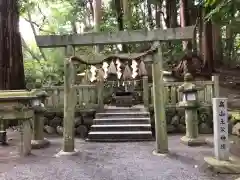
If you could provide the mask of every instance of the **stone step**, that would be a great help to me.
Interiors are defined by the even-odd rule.
[[[117,113],[121,112],[119,113],[135,112],[147,112],[147,110],[143,107],[119,107],[111,106],[104,109],[105,114],[106,113]]]
[[[95,132],[89,132],[88,139],[88,140],[95,141],[127,141],[140,140],[138,141],[147,140],[152,140],[152,132],[150,131],[99,131]]]
[[[107,118],[95,119],[93,120],[93,124],[100,125],[110,125],[121,124],[119,125],[124,124],[150,124],[151,122],[150,118],[146,117],[140,118],[133,117],[135,118]]]
[[[107,142],[112,141],[110,142],[129,141],[146,141],[153,140],[151,129],[151,124],[150,113],[141,105],[137,106],[131,107],[123,107],[109,106],[105,107],[103,112],[99,113],[96,113],[95,119],[93,120],[93,124],[89,133],[88,134],[88,141]]]
[[[114,125],[112,124],[108,125],[104,124],[102,125],[92,125],[91,127],[91,131],[151,131],[151,125],[149,124],[114,124]]]
[[[104,113],[96,113],[95,118],[99,119],[102,118],[106,118],[106,117],[110,118],[112,117],[117,118],[121,117],[122,118],[126,117],[129,118],[144,117],[150,117],[150,113],[148,112],[108,112]]]

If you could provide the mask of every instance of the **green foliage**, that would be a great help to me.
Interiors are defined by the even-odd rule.
[[[34,26],[38,34],[44,35],[55,34],[68,34],[73,33],[74,26],[78,30],[80,29],[86,33],[94,31],[92,22],[93,18],[93,13],[90,4],[92,0],[19,0],[21,17],[28,19],[28,12],[30,12]],[[32,46],[28,41],[27,43],[28,48],[23,48],[25,64],[25,73],[27,82],[34,82],[36,78],[41,78],[45,84],[59,84],[63,83],[63,71],[64,49],[52,49],[43,51],[47,61],[44,61],[42,54],[36,45]],[[198,0],[199,5],[203,5],[206,14],[206,20],[212,19],[216,24],[227,25],[233,27],[239,27],[237,23],[240,13],[237,14],[240,8],[240,0]],[[146,29],[149,24],[147,16],[148,16],[146,1],[140,0],[130,0],[131,6],[133,7],[130,20],[132,29]],[[102,10],[102,19],[100,29],[104,32],[114,32],[118,31],[118,24],[116,16],[116,8],[113,0],[107,1],[102,0],[105,4]],[[163,49],[165,62],[165,66],[176,63],[180,58],[183,53],[181,42],[174,42],[170,44],[165,42]],[[145,43],[144,44],[128,45],[129,52],[136,52],[149,46],[149,44]],[[85,54],[92,53],[94,47],[81,47],[76,49],[77,54]],[[109,53],[117,51],[116,46],[110,45],[103,46],[102,52]],[[235,53],[240,46],[240,42],[239,38],[235,38]],[[155,10],[153,5],[153,24],[157,25],[154,15]],[[78,70],[81,72],[87,67],[82,67]],[[161,1],[155,1],[159,3]]]
[[[64,63],[63,49],[51,49],[46,52],[46,55],[50,54],[51,58],[52,59],[48,59],[48,61],[41,60],[40,62],[29,59],[24,61],[25,72],[26,82],[29,83],[34,83],[36,79],[41,79],[44,85],[59,85],[63,84],[64,66],[63,61]]]
[[[204,5],[205,5],[205,7],[207,14],[205,18],[207,19],[205,20],[211,19],[216,22],[224,25],[229,23],[229,21],[235,21],[237,17],[237,16],[240,17],[237,15],[237,11],[239,11],[240,7],[240,1],[236,0],[207,0]]]
[[[231,118],[232,119],[230,119],[232,123],[237,124],[235,123],[240,122],[240,112],[238,111],[230,111],[229,114]]]

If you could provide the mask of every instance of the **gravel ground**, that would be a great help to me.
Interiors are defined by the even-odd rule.
[[[156,156],[152,154],[154,147],[154,142],[142,142],[120,143],[94,143],[86,142],[76,138],[76,148],[80,151],[78,156],[72,157],[54,157],[55,154],[61,150],[61,138],[49,138],[51,141],[51,146],[45,149],[39,150],[33,150],[33,155],[23,158],[16,157],[17,150],[15,146],[17,141],[13,138],[8,147],[0,147],[0,180],[234,180],[239,176],[213,174],[206,166],[203,161],[204,156],[212,155],[213,148],[207,147],[187,147],[179,142],[180,136],[169,136],[169,142],[170,152],[168,156]]]

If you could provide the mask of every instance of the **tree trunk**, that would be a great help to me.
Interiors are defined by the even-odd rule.
[[[127,30],[131,30],[132,28],[132,22],[131,24],[132,14],[131,1],[126,0],[122,0],[123,7],[124,19],[124,23]]]
[[[161,15],[162,0],[160,2],[155,4],[155,12],[156,10],[155,16],[156,24],[156,28],[161,29],[162,28]]]
[[[117,18],[118,25],[118,29],[119,31],[123,31],[124,29],[124,27],[123,14],[124,16],[123,11],[122,4],[120,0],[115,0],[115,7]],[[126,53],[128,52],[128,48],[126,44],[122,44],[122,48],[123,52],[127,52]]]
[[[101,9],[102,1],[100,0],[95,0],[94,3],[94,26],[95,32],[100,32],[101,16]],[[101,49],[100,45],[96,45],[98,46],[95,46],[95,50],[98,54],[101,50]]]
[[[178,26],[177,21],[177,1],[175,0],[169,0],[167,1],[166,2],[166,12],[167,16],[166,23],[167,28],[176,28]]]
[[[199,54],[202,58],[203,54],[203,26],[204,22],[203,15],[203,9],[201,5],[199,8],[199,26],[198,30],[199,36],[198,35],[199,43]]]
[[[213,21],[209,20],[208,21],[207,20],[203,26],[203,40],[204,40],[203,45],[204,57],[203,55],[204,65],[203,70],[209,74],[213,73],[214,71],[213,51],[213,35],[212,22]],[[204,10],[203,14],[204,16],[211,12],[212,8],[213,7],[205,7]]]
[[[176,5],[177,1],[175,0],[170,0],[166,1],[166,12],[167,16],[165,21],[167,28],[176,28],[177,26],[177,3]],[[168,44],[168,48],[172,48],[172,42],[169,41],[167,44]]]
[[[147,9],[148,15],[147,19],[149,28],[152,30],[154,27],[153,19],[152,14],[152,10],[150,1],[148,1],[147,4]]]
[[[231,66],[232,62],[231,62],[233,58],[234,46],[234,37],[235,39],[233,29],[231,27],[233,26],[232,21],[232,20],[231,21],[230,19],[228,27],[227,25],[226,28],[226,53],[227,57],[226,58],[228,66]],[[230,12],[231,19],[232,19],[234,19],[235,13],[237,10],[236,5],[235,7],[234,3],[231,3]]]
[[[212,24],[211,20],[210,20],[206,22],[204,26],[204,69],[207,73],[211,74],[214,70],[213,57],[213,40],[212,35],[213,37],[212,28]]]
[[[213,32],[213,55],[214,65],[220,64],[221,63],[223,58],[223,54],[222,39],[221,28],[218,24],[214,23],[212,28]]]
[[[180,0],[180,21],[181,27],[184,27],[192,25],[191,16],[191,10],[193,7],[193,5],[192,0]],[[191,41],[183,41],[183,48],[184,50],[188,50],[192,49],[192,45]]]
[[[25,80],[24,73],[23,58],[21,42],[21,38],[19,30],[19,9],[17,0],[1,0],[0,3],[0,90],[6,90],[25,89]]]
[[[233,34],[234,35],[230,25],[229,28],[227,25],[226,30],[226,54],[227,58],[226,56],[227,65],[229,66],[231,65],[232,55],[234,44],[234,38]]]

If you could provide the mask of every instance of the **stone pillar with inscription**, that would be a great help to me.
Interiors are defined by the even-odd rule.
[[[213,114],[214,128],[214,151],[216,159],[221,160],[229,160],[229,149],[228,130],[228,123],[227,104],[227,98],[213,98],[213,112],[216,112]]]
[[[181,141],[189,146],[194,146],[201,145],[206,143],[204,139],[198,137],[198,121],[197,110],[199,106],[198,97],[198,90],[196,87],[196,85],[191,82],[193,79],[192,75],[190,73],[186,73],[184,77],[184,81],[183,85],[180,86],[178,90],[183,93],[183,98],[181,102],[179,102],[178,106],[184,108],[185,110],[186,133],[186,135],[181,138]]]
[[[227,98],[213,98],[213,113],[214,133],[214,151],[215,157],[205,157],[204,159],[212,168],[215,172],[222,173],[240,173],[240,159],[235,157],[230,156],[230,151],[229,153],[230,145],[228,137],[228,121],[227,102]]]

